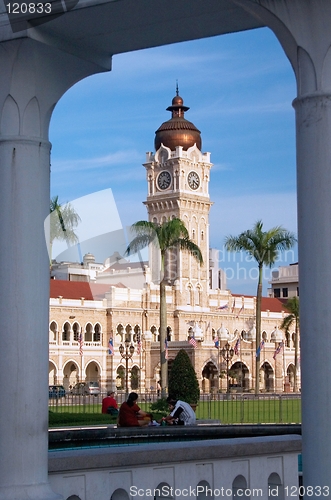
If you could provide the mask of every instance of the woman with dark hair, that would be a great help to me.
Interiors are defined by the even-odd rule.
[[[138,398],[138,394],[134,392],[131,392],[128,397],[128,400],[121,405],[119,412],[118,421],[118,425],[121,427],[129,427],[148,426],[151,421],[151,415],[141,410],[137,403]]]

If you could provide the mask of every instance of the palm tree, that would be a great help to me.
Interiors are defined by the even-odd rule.
[[[245,251],[257,261],[259,273],[256,300],[256,366],[255,389],[255,394],[259,394],[259,380],[260,352],[258,349],[261,339],[261,308],[262,290],[263,268],[264,265],[271,267],[275,262],[279,252],[285,250],[290,249],[296,241],[294,234],[286,230],[282,226],[277,226],[267,231],[263,231],[263,222],[260,220],[255,223],[252,230],[247,230],[236,236],[228,236],[225,240],[225,246],[227,250],[236,252],[241,251]]]
[[[297,384],[298,362],[298,357],[299,343],[298,339],[299,333],[299,298],[295,296],[288,299],[285,306],[289,313],[283,320],[280,327],[282,329],[288,334],[294,323],[295,330],[294,347],[295,348],[294,363],[295,366],[293,392],[297,392]]]
[[[78,238],[74,231],[74,230],[78,225],[81,220],[79,216],[70,203],[63,205],[59,203],[57,194],[50,201],[50,264],[52,261],[52,247],[54,240],[58,239],[66,242],[68,246],[78,242]]]
[[[183,221],[178,218],[173,218],[165,221],[161,223],[145,221],[139,221],[132,225],[132,230],[136,235],[126,249],[126,254],[129,255],[135,253],[149,245],[153,244],[157,246],[160,252],[161,257],[160,272],[160,353],[161,375],[161,395],[165,398],[167,391],[167,374],[166,343],[167,315],[166,294],[165,263],[166,255],[169,250],[176,249],[184,250],[190,253],[201,265],[203,261],[201,250],[189,237],[189,233]]]

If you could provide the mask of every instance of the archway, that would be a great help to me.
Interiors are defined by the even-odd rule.
[[[121,390],[121,391],[125,389],[125,367],[122,365],[121,365],[117,368],[116,373],[116,386],[117,390]]]
[[[131,390],[137,391],[140,386],[140,370],[138,366],[136,365],[134,365],[131,369],[130,381],[131,383]]]
[[[57,381],[57,369],[55,365],[52,361],[49,361],[49,385],[56,385]]]
[[[262,365],[260,369],[260,390],[267,392],[272,392],[274,389],[274,371],[270,364],[266,361]]]
[[[63,379],[61,382],[64,386],[66,390],[67,391],[71,389],[78,381],[79,383],[79,375],[80,371],[78,365],[73,361],[69,361],[64,365],[63,370]]]
[[[294,385],[295,369],[294,363],[293,365],[291,362],[287,368],[287,369],[286,373],[288,378],[288,382],[289,382],[292,389],[293,389]]]
[[[208,361],[205,365],[202,371],[202,391],[206,393],[215,392],[218,390],[219,384],[218,369],[216,365],[213,361]]]
[[[101,372],[99,364],[94,361],[90,361],[92,362],[89,362],[85,369],[86,375],[86,381],[89,382],[100,382]]]
[[[230,388],[234,388],[241,392],[247,391],[250,389],[249,384],[249,370],[245,363],[241,361],[236,361],[230,368],[229,372],[230,384]]]

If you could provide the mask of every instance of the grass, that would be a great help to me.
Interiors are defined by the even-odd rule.
[[[286,399],[278,398],[276,399],[260,399],[258,400],[250,399],[215,401],[200,401],[196,411],[197,419],[213,419],[220,420],[222,424],[257,423],[301,423],[301,399]]]
[[[245,399],[217,401],[200,401],[197,407],[196,413],[197,419],[211,420],[220,420],[222,424],[231,424],[250,423],[254,424],[263,423],[301,423],[301,402],[300,398],[278,398],[249,399]],[[49,427],[64,426],[97,425],[106,425],[116,423],[116,418],[101,413],[101,404],[71,405],[72,406],[64,405],[58,402],[58,404],[50,406],[49,419]],[[150,403],[138,403],[142,410],[150,411]],[[165,413],[153,411],[153,418],[157,420],[162,417]]]

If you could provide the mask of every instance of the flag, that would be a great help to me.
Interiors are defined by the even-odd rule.
[[[260,353],[264,346],[265,342],[263,339],[260,343],[260,344],[256,352],[256,356],[257,358],[260,354]]]
[[[223,310],[228,309],[228,304],[226,304],[224,305],[219,307],[218,309]]]
[[[217,335],[214,339],[215,347],[218,348],[219,348],[219,340]]]
[[[240,338],[239,336],[234,347],[234,353],[237,355],[239,355],[240,343]]]
[[[235,317],[238,318],[240,314],[244,311],[244,304],[239,311],[237,316]]]
[[[274,353],[273,358],[275,360],[277,355],[280,353],[284,346],[284,345],[283,341],[279,343],[277,348],[276,349]]]
[[[186,323],[186,324],[190,326],[194,326],[195,325],[195,321],[190,321]]]
[[[113,340],[114,339],[110,338],[108,344],[108,354],[110,355],[114,355],[114,351]]]
[[[194,337],[190,337],[189,342],[194,348],[197,348],[198,345],[197,342]]]
[[[233,313],[234,311],[236,302],[235,297],[234,299],[231,312]]]
[[[82,331],[79,336],[79,353],[81,357],[83,354],[83,344],[84,346]]]
[[[141,352],[141,336],[139,332],[137,335],[137,354],[139,355]]]
[[[168,342],[166,338],[165,340],[165,358],[167,361],[168,357]]]

